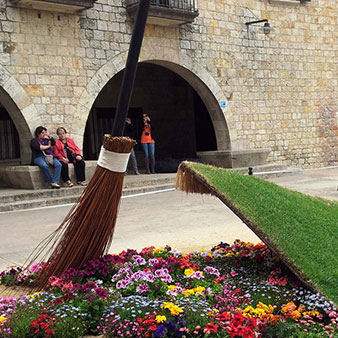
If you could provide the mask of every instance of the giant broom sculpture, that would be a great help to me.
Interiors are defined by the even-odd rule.
[[[137,12],[126,65],[121,87],[117,108],[111,135],[105,135],[98,161],[98,165],[94,174],[86,189],[60,226],[40,244],[31,257],[31,263],[39,257],[49,257],[46,265],[36,281],[36,288],[40,290],[48,287],[48,281],[51,276],[61,276],[69,267],[80,268],[82,264],[90,260],[98,258],[106,253],[111,244],[123,187],[124,175],[131,150],[136,142],[128,137],[122,137],[136,73],[137,66],[150,4],[150,0],[140,0]]]

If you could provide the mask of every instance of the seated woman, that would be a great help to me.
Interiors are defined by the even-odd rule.
[[[42,126],[38,126],[35,131],[35,138],[31,140],[30,145],[32,152],[32,164],[38,165],[41,169],[44,176],[45,181],[50,184],[52,189],[60,189],[60,182],[61,164],[55,156],[55,155],[51,147],[55,145],[55,141],[49,134],[46,128]],[[46,155],[52,155],[53,157],[52,161],[54,169],[53,178],[51,176],[49,169],[49,164],[46,159]]]
[[[70,187],[74,186],[69,176],[69,172],[68,163],[73,163],[76,177],[78,185],[86,186],[85,177],[85,163],[81,154],[80,150],[72,138],[68,138],[66,129],[63,127],[59,127],[56,131],[59,138],[55,144],[54,150],[55,154],[61,163],[62,167],[61,175],[64,182]]]

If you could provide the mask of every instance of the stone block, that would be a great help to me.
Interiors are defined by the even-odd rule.
[[[272,149],[268,148],[262,148],[262,149],[241,150],[231,151],[233,169],[234,168],[241,167],[247,167],[251,166],[264,165]]]
[[[222,150],[218,151],[213,151],[197,152],[197,156],[205,162],[205,163],[220,167],[228,168],[232,168],[232,162],[231,151],[229,150]]]
[[[44,189],[49,188],[49,185],[45,182],[41,171],[38,166],[24,165],[17,165],[15,166],[0,166],[0,185],[6,187],[16,188],[21,189]],[[97,161],[86,161],[86,178],[88,182],[93,175],[95,171],[97,165]],[[74,183],[76,183],[76,179],[73,165],[69,165],[69,169],[70,177]]]

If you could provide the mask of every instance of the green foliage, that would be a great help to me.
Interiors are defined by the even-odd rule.
[[[85,326],[83,324],[83,320],[74,318],[75,317],[64,317],[56,319],[56,320],[52,328],[55,334],[55,337],[70,338],[75,338],[82,337],[86,332]]]
[[[338,229],[338,206],[337,202],[312,197],[283,188],[277,185],[252,176],[245,176],[229,170],[195,163],[191,163],[189,166],[204,177],[213,186],[221,193],[237,208],[239,212],[256,225],[279,250],[313,283],[329,298],[337,304],[338,300],[338,257],[337,253],[338,241],[337,235]]]
[[[21,307],[23,308],[17,308],[16,314],[10,317],[10,318],[6,326],[11,327],[11,333],[12,331],[11,337],[16,338],[24,338],[22,337],[28,338],[35,337],[35,336],[31,331],[29,325],[32,321],[38,318],[38,310],[32,307],[29,312],[25,307]]]
[[[287,321],[279,321],[276,325],[272,325],[268,326],[264,332],[262,334],[262,338],[272,338],[270,337],[277,338],[294,338],[296,337],[296,333],[298,330],[295,324],[295,323]]]
[[[99,333],[97,327],[103,312],[105,308],[105,305],[103,299],[99,298],[95,298],[97,299],[89,300],[83,300],[79,306],[79,312],[86,315],[85,316],[87,329],[87,332],[95,334]]]

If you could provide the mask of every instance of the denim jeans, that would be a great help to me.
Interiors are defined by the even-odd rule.
[[[146,160],[148,158],[154,158],[155,156],[155,143],[141,143],[145,156]]]
[[[60,178],[61,170],[62,166],[58,159],[54,158],[53,163],[55,164],[53,165],[54,169],[53,178],[52,178],[50,173],[49,166],[44,157],[45,156],[39,156],[34,159],[34,164],[38,165],[41,169],[45,180],[45,182],[52,183],[58,183],[60,182]]]

